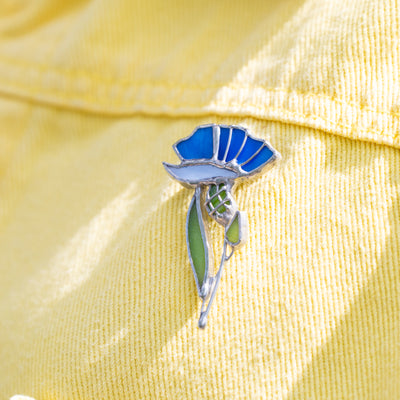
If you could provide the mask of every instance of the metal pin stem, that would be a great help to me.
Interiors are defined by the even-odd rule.
[[[206,297],[202,303],[200,315],[198,323],[199,328],[205,328],[207,323],[207,318],[212,304],[215,297],[216,293],[221,277],[225,263],[232,256],[234,249],[228,257],[226,257],[227,242],[225,239],[224,242],[222,256],[221,261],[219,269],[217,273],[213,279],[213,284],[211,290],[211,295],[208,301],[206,309],[204,310],[206,303]]]

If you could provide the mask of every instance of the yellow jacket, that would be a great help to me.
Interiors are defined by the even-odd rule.
[[[0,398],[26,394],[38,400],[71,399],[266,399],[271,400],[400,399],[400,30],[399,3],[393,0],[213,1],[102,0],[72,1],[39,0],[28,2],[7,0],[0,6]],[[176,162],[171,144],[190,133],[197,125],[209,122],[242,125],[261,138],[269,140],[283,157],[280,165],[235,189],[240,209],[248,212],[249,241],[227,264],[207,330],[197,329],[199,301],[187,256],[184,225],[191,192],[169,178],[160,162]],[[214,243],[218,243],[219,231],[213,229]]]

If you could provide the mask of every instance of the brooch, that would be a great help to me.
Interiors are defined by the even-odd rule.
[[[181,162],[178,166],[163,162],[164,167],[171,176],[187,188],[196,189],[190,204],[186,221],[186,235],[187,249],[199,296],[202,300],[202,304],[198,324],[200,328],[204,328],[207,322],[207,318],[219,284],[224,265],[231,257],[236,249],[246,241],[247,235],[247,217],[245,212],[239,211],[231,192],[236,181],[241,178],[247,178],[256,174],[280,158],[279,154],[269,143],[264,140],[256,138],[249,134],[245,128],[237,126],[211,124],[198,126],[191,135],[175,143],[173,147]],[[212,251],[208,239],[207,214],[224,228],[224,239],[221,260],[217,272],[213,276]]]

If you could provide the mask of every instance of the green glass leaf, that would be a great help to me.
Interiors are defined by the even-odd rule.
[[[238,212],[237,212],[229,226],[227,228],[225,236],[231,246],[233,246],[239,244],[240,240],[240,225],[239,221],[240,217],[240,213]]]
[[[195,194],[189,208],[187,222],[187,241],[189,256],[195,277],[199,293],[208,269],[208,249],[207,245],[203,219],[200,204],[200,196]]]

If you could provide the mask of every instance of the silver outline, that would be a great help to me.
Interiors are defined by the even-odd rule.
[[[180,166],[163,162],[164,166],[169,174],[187,188],[195,188],[186,219],[186,240],[190,262],[194,276],[199,297],[203,299],[199,321],[199,327],[204,328],[207,322],[207,317],[216,293],[221,277],[224,265],[232,256],[235,250],[240,247],[246,242],[248,233],[247,213],[239,211],[231,193],[236,181],[249,178],[258,173],[269,169],[282,157],[267,140],[254,137],[247,129],[241,126],[218,124],[204,124],[196,127],[190,135],[177,141],[172,147],[181,161]],[[188,235],[189,214],[195,200],[198,218],[203,219],[200,228],[206,254],[204,278],[202,286],[200,287],[190,250]],[[213,156],[209,159],[202,159],[188,160],[183,158],[177,148],[179,144],[193,136],[199,128],[213,127]],[[194,183],[187,179],[179,179],[171,173],[170,168],[176,169],[192,165],[197,166],[205,164],[210,165],[232,171],[237,176],[232,178],[224,177],[214,177],[198,181]],[[211,276],[210,271],[213,267],[213,250],[208,241],[208,227],[206,223],[207,213],[225,228],[223,251],[219,268],[215,276]],[[236,155],[230,162],[226,162],[227,157],[231,143],[234,128],[245,131],[245,137]],[[265,146],[273,153],[267,162],[250,172],[245,171],[241,168],[256,157]],[[236,162],[245,145],[248,137],[262,143],[259,149],[249,158],[240,164]],[[239,239],[238,243],[232,243],[227,239],[226,234],[237,215],[239,219]],[[221,127],[229,129],[229,136],[223,159],[218,161],[218,156],[220,144]],[[205,202],[217,197],[221,200],[220,194],[225,189],[227,197],[209,212]],[[216,193],[211,197],[206,189],[212,184],[218,185]],[[230,200],[231,204],[224,213],[219,214],[216,210]],[[231,253],[227,255],[227,246],[231,247]],[[221,182],[225,187],[219,189]]]
[[[227,262],[232,255],[234,250],[232,252],[227,258],[226,253],[227,243],[225,240],[223,246],[223,251],[220,264],[218,271],[215,276],[212,280],[210,289],[209,294],[209,298],[205,298],[202,303],[198,323],[199,328],[203,329],[206,327],[208,315],[211,309],[212,304],[216,294],[218,286],[220,282],[225,263]],[[208,300],[207,307],[206,304],[207,299]]]
[[[190,204],[186,219],[186,241],[188,252],[189,259],[194,277],[199,297],[203,299],[206,298],[208,293],[204,293],[204,289],[208,283],[209,277],[209,266],[210,262],[211,254],[209,243],[205,229],[205,225],[204,216],[201,205],[202,203],[202,189],[200,185],[196,189],[191,201]],[[204,275],[203,284],[200,286],[194,264],[191,254],[188,235],[189,215],[194,201],[196,201],[196,207],[197,215],[201,217],[203,221],[203,224],[199,224],[205,250],[205,270]]]
[[[229,246],[233,248],[239,248],[244,245],[247,241],[248,231],[248,224],[247,215],[246,213],[241,211],[237,211],[234,215],[229,223],[225,228],[225,239]],[[238,215],[239,219],[239,238],[238,242],[234,243],[230,242],[227,238],[226,235],[234,220],[237,215]]]
[[[240,148],[239,149],[239,150],[233,158],[233,160],[236,160],[242,151],[247,141],[248,135],[245,134],[245,136],[242,143]],[[237,164],[237,161],[236,162]]]
[[[228,197],[226,198],[222,201],[222,199],[220,199],[220,203],[215,207],[211,210],[210,209],[209,215],[211,216],[215,213],[216,213],[219,208],[224,205],[228,202],[230,202],[230,200]]]
[[[217,208],[220,206],[215,207],[211,203],[217,196],[220,203],[221,202],[224,200],[221,197],[222,192],[226,191],[226,196],[228,195],[227,186],[226,186],[222,183],[214,185],[217,187],[217,192],[211,196],[209,196],[209,192],[211,188],[211,184],[209,190],[206,197],[206,203],[209,203],[210,201],[210,207],[211,205],[212,209]],[[219,186],[221,186],[221,189],[219,189]]]
[[[250,157],[246,160],[238,165],[240,165],[240,167],[241,167],[249,162],[255,158],[261,151],[264,147],[266,147],[264,143],[262,143],[258,150]]]
[[[221,189],[217,189],[219,190],[213,195],[206,200],[211,201],[214,199],[214,198],[218,196],[218,197],[221,202],[222,200],[219,196],[223,191],[226,191],[226,189],[224,185]],[[218,184],[217,188],[219,186]]]
[[[213,125],[213,155],[212,159],[216,160],[218,156],[220,141],[220,126],[218,125]]]
[[[170,164],[165,162],[163,163],[164,167],[169,174],[173,178],[187,187],[194,188],[200,184],[204,185],[208,185],[212,184],[218,180],[222,179],[225,181],[234,180],[239,177],[238,172],[231,168],[227,168],[218,163],[208,161],[208,162],[185,163],[183,162],[178,165]],[[178,170],[190,166],[203,166],[201,165],[213,166],[225,171],[230,171],[234,174],[231,176],[211,176],[208,178],[195,181],[188,179],[178,178],[178,176],[174,174],[174,170]]]
[[[180,166],[187,165],[197,165],[206,163],[225,168],[230,169],[238,173],[238,177],[234,180],[250,177],[264,170],[266,171],[272,167],[277,161],[281,159],[281,155],[267,140],[258,138],[254,136],[244,127],[235,125],[213,124],[204,124],[196,127],[190,135],[177,141],[173,146],[174,150],[180,159],[181,161]],[[216,152],[214,152],[212,159],[205,159],[187,160],[182,157],[177,149],[178,144],[190,138],[199,128],[212,127],[215,126],[223,127],[230,129],[230,135],[228,141],[227,146],[223,160],[214,159]],[[232,132],[235,128],[243,130],[245,132],[246,136],[258,141],[262,141],[264,146],[268,147],[271,150],[272,154],[270,158],[265,164],[260,166],[249,173],[245,171],[240,167],[246,163],[239,164],[235,162],[226,162],[227,152],[231,143]],[[175,179],[182,183],[187,187],[194,187],[195,185],[187,181],[181,181],[173,177]],[[199,182],[199,184],[208,185],[210,181],[205,181]],[[163,162],[164,165],[178,167],[178,165],[171,164]],[[251,161],[249,159],[245,162]],[[238,156],[239,152],[234,159]],[[219,131],[219,137],[220,135],[220,129]]]
[[[172,146],[175,152],[182,161],[186,160],[182,157],[177,148],[177,145],[193,136],[199,128],[212,127],[213,127],[217,124],[210,123],[212,124],[206,124],[200,125],[195,128],[190,135],[179,140],[175,143]]]
[[[232,185],[229,183],[222,182],[214,185],[222,188],[212,196],[210,196],[211,184],[208,188],[205,198],[205,208],[209,216],[224,227],[230,222],[232,217],[238,209],[237,205],[231,193]],[[224,201],[225,211],[221,212],[218,211],[220,204],[223,200],[220,200],[220,195],[223,191],[227,192]],[[213,206],[212,201],[217,195],[220,203],[216,207]]]
[[[233,128],[231,126],[229,129],[229,135],[228,140],[225,151],[224,156],[222,161],[225,162],[226,162],[226,158],[228,153],[231,141]]]

